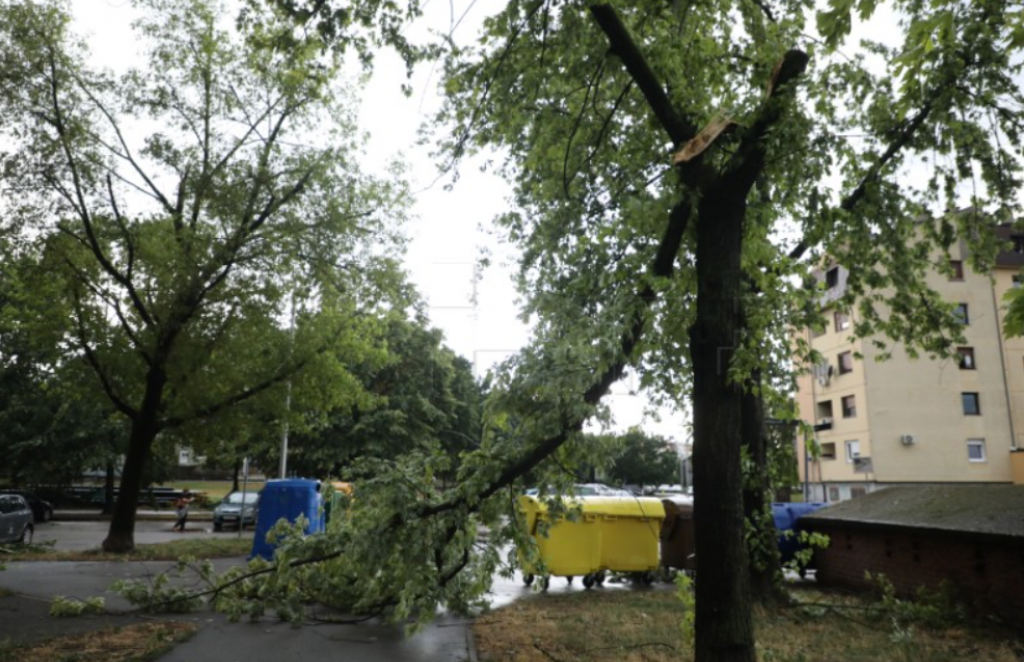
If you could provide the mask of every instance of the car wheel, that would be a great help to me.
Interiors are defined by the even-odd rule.
[[[27,545],[32,543],[34,531],[33,527],[31,525],[27,525],[23,531],[21,537],[18,541],[19,544],[23,544]]]
[[[217,532],[222,531],[222,524],[220,523],[214,522],[213,527],[214,531]]]

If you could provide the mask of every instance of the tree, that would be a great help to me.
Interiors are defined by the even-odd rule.
[[[446,77],[454,156],[481,146],[500,146],[508,155],[504,173],[517,184],[520,209],[501,219],[510,239],[523,247],[521,290],[529,296],[527,312],[539,317],[539,338],[556,352],[585,342],[609,348],[595,356],[577,353],[600,374],[624,362],[639,362],[645,383],[665,386],[668,399],[693,398],[697,557],[716,560],[702,567],[697,589],[697,660],[753,660],[749,583],[744,569],[741,439],[752,449],[765,446],[760,394],[772,388],[757,375],[777,362],[789,324],[804,325],[820,316],[818,288],[794,289],[824,257],[857,268],[847,297],[833,304],[841,310],[857,304],[857,336],[886,335],[918,352],[947,353],[957,335],[949,309],[923,281],[933,249],[945,250],[957,235],[971,243],[975,261],[990,261],[994,242],[988,217],[978,214],[942,216],[956,200],[957,182],[976,173],[996,202],[1012,202],[1019,166],[1010,146],[1018,134],[1020,93],[1011,77],[1020,68],[1007,57],[1006,43],[1020,44],[1020,16],[1002,3],[893,3],[909,25],[898,47],[867,43],[865,52],[893,65],[879,74],[863,55],[849,58],[834,49],[850,31],[852,2],[834,2],[818,16],[824,48],[805,39],[807,13],[801,3],[564,3],[511,1],[488,24],[478,50],[465,49]],[[931,149],[928,178],[917,189],[900,181],[901,170]],[[630,343],[615,343],[630,325],[641,330]],[[924,212],[940,217],[936,224],[916,222]],[[857,10],[868,17],[877,5],[865,1]],[[779,241],[782,227],[797,239]]]
[[[27,299],[47,295],[43,292],[31,293],[25,291],[24,283],[43,266],[29,260],[14,258],[5,241],[0,243],[0,256],[13,258],[0,260],[0,348],[0,429],[5,430],[0,440],[0,452],[6,459],[0,472],[0,479],[15,485],[33,484],[68,485],[86,470],[101,466],[119,452],[119,444],[123,436],[123,425],[115,420],[110,405],[71,386],[83,377],[77,365],[59,365],[48,329],[19,314]]]
[[[662,437],[648,435],[639,429],[634,428],[621,435],[614,435],[614,442],[619,450],[618,455],[606,472],[609,479],[617,484],[629,484],[645,486],[679,482],[680,460],[679,455],[669,442]]]
[[[349,477],[355,459],[394,457],[418,449],[424,452],[443,452],[457,465],[459,453],[480,444],[482,393],[472,374],[471,365],[442,344],[441,331],[427,328],[424,319],[408,320],[392,316],[386,322],[387,357],[384,361],[354,365],[352,371],[372,399],[361,405],[332,413],[325,424],[310,429],[297,437],[295,446],[299,454],[292,462],[305,475],[327,475]]]
[[[144,14],[135,26],[147,45],[147,66],[117,75],[86,69],[87,52],[70,32],[68,15],[60,3],[6,3],[0,12],[0,104],[6,141],[3,234],[21,237],[20,249],[45,264],[45,276],[25,288],[38,294],[31,314],[45,317],[63,353],[59,362],[88,365],[94,383],[130,427],[119,498],[103,548],[117,552],[131,550],[139,487],[156,438],[197,421],[211,421],[242,405],[273,414],[279,426],[295,410],[286,406],[286,391],[307,410],[346,406],[360,397],[359,383],[344,367],[368,354],[379,308],[401,306],[401,277],[395,266],[400,241],[394,230],[404,214],[402,185],[361,175],[354,163],[356,130],[334,78],[335,63],[307,49],[273,52],[222,27],[225,17],[214,1],[143,2]],[[45,314],[51,307],[50,294],[71,317]]]

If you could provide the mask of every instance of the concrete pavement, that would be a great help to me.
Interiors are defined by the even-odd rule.
[[[269,616],[257,622],[230,623],[225,616],[204,611],[191,614],[158,617],[193,622],[201,627],[195,636],[158,659],[162,662],[279,662],[283,659],[343,659],[347,662],[463,662],[475,659],[469,619],[444,613],[412,637],[406,637],[402,628],[373,621],[356,625],[309,625],[296,629]],[[118,579],[148,579],[174,566],[169,562],[14,562],[0,576],[0,586],[16,593],[0,599],[0,638],[26,643],[154,618],[133,613],[129,603],[108,589]],[[107,532],[105,521],[60,521],[37,525],[36,541],[52,541],[57,550],[83,550],[97,547]],[[186,534],[172,532],[170,521],[139,521],[136,532],[137,543],[153,543],[190,537],[213,538],[236,536],[237,532],[213,532],[210,522],[190,522]],[[55,619],[48,615],[49,601],[56,595],[79,598],[103,596],[110,614]],[[522,584],[507,582],[494,598],[497,605],[530,593]],[[218,572],[245,562],[243,558],[214,560]]]

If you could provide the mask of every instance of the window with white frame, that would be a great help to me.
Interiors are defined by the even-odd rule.
[[[846,463],[853,463],[855,459],[860,457],[859,440],[848,440],[845,442],[846,450]]]
[[[968,453],[968,458],[970,462],[986,462],[985,440],[981,439],[970,439],[967,441]]]

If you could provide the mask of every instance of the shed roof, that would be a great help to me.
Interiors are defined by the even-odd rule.
[[[837,523],[865,525],[877,525],[1018,538],[1024,541],[1024,486],[1004,484],[925,485],[921,486],[892,486],[806,515],[800,519],[802,525]]]

